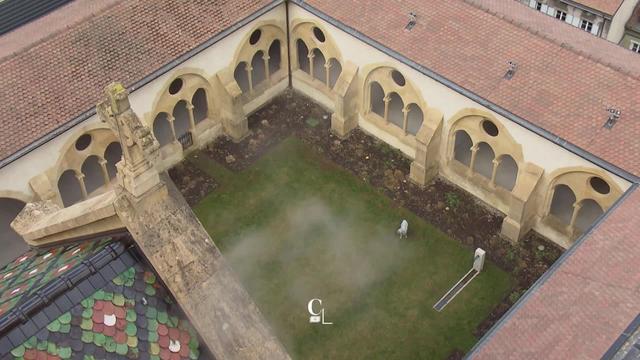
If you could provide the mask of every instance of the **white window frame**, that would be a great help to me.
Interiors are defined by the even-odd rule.
[[[585,30],[583,31],[591,32],[591,31],[593,28],[594,23],[588,20],[584,19],[582,19],[580,23],[580,29]]]
[[[560,10],[556,10],[555,17],[555,18],[560,20],[562,21],[566,21],[567,15],[568,15],[567,12]]]
[[[640,42],[635,41],[631,40],[630,43],[629,49],[634,52],[639,53],[640,53]]]

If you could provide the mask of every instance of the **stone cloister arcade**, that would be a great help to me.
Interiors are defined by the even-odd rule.
[[[404,71],[392,62],[379,62],[359,66],[344,58],[326,26],[312,19],[293,19],[288,39],[284,24],[269,20],[255,24],[238,43],[231,63],[211,75],[192,67],[177,68],[154,95],[151,111],[139,115],[160,146],[160,158],[155,168],[163,170],[178,162],[189,152],[224,134],[238,142],[248,133],[247,115],[277,94],[270,89],[287,80],[290,61],[294,89],[311,96],[332,112],[332,129],[337,136],[346,137],[352,129],[358,127],[402,150],[412,159],[410,179],[421,185],[428,184],[434,176],[440,175],[469,191],[491,206],[506,214],[502,235],[515,241],[530,229],[549,228],[556,241],[565,245],[585,230],[620,197],[623,191],[608,173],[594,166],[588,167],[557,169],[550,174],[545,173],[543,164],[533,164],[525,159],[523,145],[501,120],[488,111],[478,108],[463,108],[447,119],[434,103],[428,103],[419,86],[420,79]],[[0,201],[12,205],[2,206],[0,231],[8,232],[8,224],[24,203],[36,199],[49,199],[66,208],[103,192],[113,184],[122,150],[111,129],[101,124],[79,130],[62,149],[57,164],[29,182],[34,194],[20,199],[0,196]]]

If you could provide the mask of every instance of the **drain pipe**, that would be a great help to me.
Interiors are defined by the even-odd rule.
[[[291,90],[292,88],[292,82],[291,59],[291,54],[290,43],[291,45],[290,36],[289,11],[289,1],[287,0],[285,1],[286,23],[287,46],[287,56],[288,62],[287,60],[288,68],[288,86]]]

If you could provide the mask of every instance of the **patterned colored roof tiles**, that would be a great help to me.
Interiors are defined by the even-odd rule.
[[[200,358],[200,346],[196,332],[171,299],[166,289],[160,284],[155,275],[138,263],[120,274],[104,287],[74,306],[69,312],[64,313],[22,344],[11,351],[12,359],[104,359],[114,358],[175,360]]]
[[[113,240],[110,238],[106,238],[100,241],[90,240],[77,244],[37,251],[31,250],[7,265],[0,271],[0,318],[16,306],[20,304],[24,295],[32,294],[57,277],[73,268],[80,262],[101,250]]]

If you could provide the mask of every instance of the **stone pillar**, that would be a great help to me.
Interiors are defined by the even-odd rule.
[[[77,179],[80,186],[83,199],[84,200],[85,200],[89,197],[88,196],[86,188],[86,185],[84,181],[85,176],[84,174],[80,172],[76,172],[75,174],[76,178]]]
[[[246,68],[248,80],[249,86],[249,92],[252,93],[253,93],[253,87],[252,72],[253,68],[252,67],[249,63]]]
[[[107,167],[108,162],[104,159],[100,159],[99,162],[99,163],[101,166],[102,173],[105,185],[109,184],[110,180]]]
[[[385,123],[387,123],[389,122],[388,117],[389,106],[390,98],[388,95],[385,95],[384,99],[383,97],[384,105],[384,117]]]
[[[577,202],[573,204],[573,211],[570,222],[568,226],[568,232],[572,235],[575,231],[575,222],[582,206],[582,202]]]
[[[326,61],[324,65],[325,69],[325,82],[327,87],[330,87],[330,69],[331,65],[330,61]]]
[[[167,120],[169,123],[172,135],[173,140],[174,142],[178,140],[177,139],[174,122],[175,120],[174,116],[171,114],[167,114]]]
[[[407,131],[408,115],[408,109],[405,105],[402,110],[403,114],[403,127],[404,135],[407,135]]]
[[[490,182],[490,186],[495,187],[495,180],[497,172],[497,171],[500,161],[495,158],[492,161],[493,166],[492,168],[492,172]]]
[[[269,81],[270,79],[271,74],[270,73],[269,64],[270,56],[265,52],[263,56],[264,63],[265,69],[266,80]]]
[[[307,58],[308,56],[309,62],[309,73],[312,78],[314,78],[314,60],[315,54],[314,56],[313,52],[309,52]]]
[[[478,145],[476,144],[474,144],[470,149],[472,153],[471,156],[469,167],[469,168],[467,171],[467,175],[470,176],[473,174],[473,170],[476,159],[476,157],[478,149]]]
[[[195,121],[193,111],[194,107],[191,103],[191,102],[186,101],[186,106],[188,113],[190,128],[191,133],[192,131],[192,135],[196,135],[194,134],[195,130]]]

